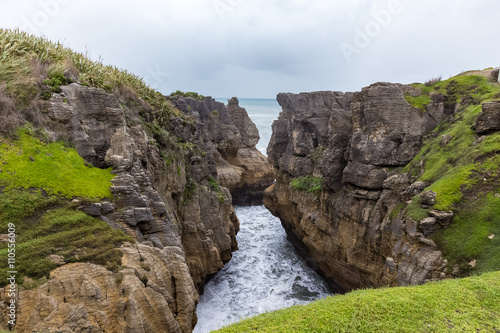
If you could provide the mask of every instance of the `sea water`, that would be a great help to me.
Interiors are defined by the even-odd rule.
[[[310,268],[286,239],[286,234],[278,218],[271,215],[264,206],[253,206],[249,207],[236,207],[236,213],[240,221],[240,231],[237,236],[239,250],[233,253],[231,261],[206,284],[204,293],[197,308],[198,323],[193,332],[198,333],[209,332],[244,318],[253,316],[268,311],[300,304],[304,304],[325,297],[330,294],[327,284]],[[275,100],[264,100],[240,99],[240,105],[246,109],[250,117],[258,127],[261,139],[257,147],[264,154],[271,135],[271,124],[278,116],[280,108]],[[228,100],[218,99],[224,103]]]

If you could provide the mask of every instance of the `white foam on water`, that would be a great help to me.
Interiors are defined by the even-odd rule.
[[[244,318],[253,316],[268,311],[300,304],[304,304],[325,297],[330,294],[327,285],[305,262],[286,239],[286,234],[278,219],[274,217],[261,205],[251,207],[236,207],[236,213],[240,220],[241,229],[237,237],[239,246],[239,250],[233,253],[233,257],[229,263],[206,284],[204,293],[200,298],[200,303],[197,309],[198,323],[193,332],[198,333],[209,332]]]

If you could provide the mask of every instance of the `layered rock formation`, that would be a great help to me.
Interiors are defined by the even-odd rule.
[[[230,190],[234,205],[247,205],[262,204],[262,197],[264,189],[272,183],[275,177],[274,170],[268,162],[266,157],[255,148],[260,138],[257,128],[250,119],[245,109],[240,107],[237,98],[233,98],[229,101],[227,106],[212,99],[197,100],[192,98],[183,98],[172,100],[178,108],[187,114],[192,115],[198,120],[199,130],[213,145],[216,151],[214,155],[219,183]]]
[[[266,190],[264,203],[272,213],[280,218],[291,242],[328,281],[336,289],[341,292],[364,287],[415,284],[442,277],[446,262],[437,246],[422,233],[418,222],[403,216],[396,207],[421,192],[426,185],[413,184],[409,176],[395,172],[396,168],[406,165],[420,150],[422,137],[446,115],[442,103],[431,104],[428,113],[413,107],[405,100],[404,93],[409,87],[386,83],[376,83],[356,93],[322,92],[295,94],[279,94],[277,99],[284,111],[273,125],[273,134],[268,149],[269,160],[277,170],[277,182]],[[322,179],[322,190],[314,192],[297,189],[290,185],[292,180],[316,176]]]
[[[101,89],[88,87],[74,83],[63,87],[44,104],[44,112],[40,115],[45,131],[52,140],[63,139],[73,146],[86,161],[96,167],[111,168],[116,175],[112,182],[112,200],[92,203],[73,200],[79,209],[106,222],[114,228],[122,230],[136,240],[136,245],[124,244],[121,249],[123,253],[122,268],[117,272],[111,272],[100,266],[86,263],[65,264],[53,271],[48,282],[32,290],[21,290],[18,301],[18,330],[25,332],[51,330],[62,332],[191,332],[197,321],[195,311],[199,293],[207,279],[223,267],[237,248],[236,235],[240,227],[227,185],[238,195],[238,190],[246,186],[255,189],[255,195],[272,181],[272,168],[254,147],[259,138],[257,130],[244,110],[234,100],[228,108],[208,97],[201,101],[188,98],[179,98],[174,101],[181,113],[176,116],[169,116],[153,108],[138,97],[132,90],[124,88],[112,95]],[[226,169],[238,175],[229,181]],[[211,112],[217,109],[219,114],[216,118]]]

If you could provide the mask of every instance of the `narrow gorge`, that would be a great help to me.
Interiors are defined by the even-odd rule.
[[[192,332],[197,323],[196,309],[207,282],[229,262],[238,247],[236,236],[241,226],[234,206],[263,205],[280,220],[292,245],[336,292],[342,293],[361,288],[411,285],[498,270],[500,222],[498,216],[500,154],[500,91],[497,68],[462,74],[449,79],[408,85],[379,82],[354,93],[326,91],[296,94],[280,93],[276,98],[283,110],[273,124],[267,157],[256,148],[260,133],[236,97],[229,100],[227,105],[196,93],[177,92],[167,96],[155,91],[134,74],[95,62],[58,44],[17,31],[0,30],[1,67],[6,69],[0,75],[0,257],[7,259],[11,243],[15,243],[16,262],[0,262],[0,324],[3,329],[14,329],[7,304],[15,304],[17,332]],[[311,292],[312,297],[327,295],[327,288],[320,285]],[[265,239],[266,220],[258,225],[260,239]],[[10,272],[15,268],[15,282],[8,284]],[[249,217],[256,212],[241,209]]]

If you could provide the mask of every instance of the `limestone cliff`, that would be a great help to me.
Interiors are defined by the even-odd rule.
[[[120,249],[123,255],[121,268],[113,272],[99,265],[81,262],[67,264],[62,256],[56,256],[59,267],[51,272],[49,281],[33,289],[22,288],[18,296],[18,309],[17,330],[21,332],[43,331],[74,332],[191,332],[197,320],[195,312],[198,296],[208,278],[222,268],[237,248],[236,235],[239,229],[239,222],[234,210],[230,190],[223,185],[228,185],[235,193],[246,186],[255,189],[254,196],[262,195],[263,189],[272,182],[272,168],[254,147],[259,138],[258,132],[245,111],[234,102],[227,107],[209,97],[201,101],[188,98],[177,98],[174,102],[178,106],[177,115],[167,115],[141,99],[131,88],[122,87],[111,94],[99,88],[74,83],[61,86],[59,93],[52,93],[48,101],[38,101],[36,112],[39,129],[44,132],[47,141],[63,140],[75,148],[91,167],[110,168],[115,175],[111,185],[112,199],[95,202],[75,198],[72,203],[78,209],[105,222],[113,228],[122,230],[135,240],[136,244],[124,243]],[[227,168],[238,175],[234,181],[227,181]],[[217,119],[204,111],[214,108],[220,110]],[[6,326],[8,317],[2,317],[1,322]],[[164,97],[164,103],[169,103],[168,97]],[[194,105],[192,109],[183,106]]]
[[[199,131],[206,138],[213,149],[219,183],[231,191],[233,205],[245,205],[262,204],[263,190],[272,183],[275,177],[273,168],[267,161],[266,157],[255,148],[260,138],[256,125],[250,119],[245,109],[240,107],[237,97],[230,99],[227,106],[210,98],[201,100],[197,100],[193,98],[176,98],[172,101],[181,111],[196,118]]]
[[[342,292],[357,288],[416,284],[466,273],[466,268],[460,273],[459,266],[473,259],[465,255],[449,266],[446,254],[452,251],[446,246],[448,234],[443,233],[461,204],[459,199],[452,204],[445,199],[450,189],[443,185],[448,180],[444,175],[454,175],[453,167],[462,167],[457,163],[447,166],[445,157],[440,173],[436,172],[435,157],[431,148],[435,141],[449,153],[455,148],[455,162],[463,155],[470,164],[475,133],[470,133],[469,151],[464,150],[462,143],[449,144],[452,135],[437,135],[459,131],[452,126],[471,126],[477,116],[477,108],[483,100],[488,101],[496,90],[484,77],[469,78],[464,76],[436,84],[408,86],[386,83],[376,83],[355,93],[323,92],[278,95],[277,99],[283,111],[273,125],[273,134],[268,149],[269,160],[277,170],[277,182],[266,190],[264,200],[266,207],[281,220],[289,239],[304,256],[337,290]],[[428,103],[421,108],[410,105],[419,97],[428,99]],[[483,120],[491,117],[486,114],[478,119],[477,131],[483,133]],[[483,114],[495,107],[489,103],[484,103]],[[484,92],[475,91],[480,84]],[[473,87],[470,80],[479,84]],[[492,225],[487,233],[497,227]]]

